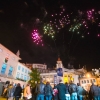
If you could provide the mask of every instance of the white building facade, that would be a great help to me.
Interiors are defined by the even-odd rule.
[[[23,79],[28,80],[29,79],[28,72],[32,71],[29,69],[24,65],[20,63],[19,64],[19,60],[21,60],[21,58],[16,55],[1,44],[0,45],[0,78],[2,82],[10,81],[11,82],[17,82],[17,83],[20,81],[16,80],[18,74],[16,73],[20,72],[18,73],[23,73]],[[21,70],[23,69],[19,70],[18,71],[19,66],[20,66],[25,69],[25,73]],[[22,83],[24,84],[23,81]],[[27,73],[26,71],[27,69]]]
[[[64,68],[64,67],[61,60],[60,59],[59,57],[58,59],[55,70],[49,71],[49,73],[42,73],[40,74],[44,81],[45,82],[49,81],[52,86],[55,84],[58,84],[59,83],[59,79],[62,79],[64,83],[67,83],[65,82],[70,83],[70,81],[72,81],[76,84],[79,83],[79,76],[87,72],[86,71],[84,68],[78,69],[70,69]]]
[[[29,73],[32,71],[30,69],[23,64],[18,62],[16,73],[15,77],[18,79],[21,79],[26,81],[30,80]]]

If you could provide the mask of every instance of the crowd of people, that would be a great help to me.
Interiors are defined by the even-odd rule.
[[[45,82],[47,83],[45,85],[42,81],[42,79],[40,79],[40,83],[36,84],[36,85],[33,89],[29,83],[24,87],[22,88],[20,84],[21,83],[15,84],[5,84],[3,88],[2,95],[2,96],[6,98],[6,100],[21,100],[19,99],[26,100],[100,100],[100,87],[95,85],[93,82],[90,88],[90,91],[86,91],[79,83],[75,84],[72,81],[68,84],[66,81],[65,85],[62,81],[62,79],[59,80],[59,84],[55,84],[53,88],[52,87],[49,82]]]

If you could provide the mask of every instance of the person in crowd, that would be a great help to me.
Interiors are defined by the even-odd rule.
[[[74,81],[71,81],[69,87],[69,91],[71,98],[71,100],[78,100],[77,97],[77,85],[72,82]]]
[[[7,92],[7,100],[13,100],[14,89],[12,84],[11,83],[8,87]]]
[[[18,83],[15,89],[14,95],[15,99],[15,100],[19,100],[20,96],[21,98],[22,89],[20,85],[20,83]]]
[[[31,90],[29,82],[24,89],[24,93],[23,94],[24,100],[30,100],[32,97]]]
[[[66,100],[70,100],[69,88],[69,85],[66,81],[65,86],[66,84],[66,92],[65,97],[66,95]]]
[[[99,100],[99,94],[100,96],[99,87],[97,86],[92,82],[92,84],[90,88],[90,91],[93,97],[93,100]]]
[[[44,100],[44,95],[45,97],[44,93],[44,89],[45,85],[42,81],[44,80],[41,78],[40,81],[41,82],[36,85],[36,90],[35,91],[37,95],[36,100]]]
[[[99,90],[99,100],[100,100],[100,86],[98,86]]]
[[[93,100],[93,96],[90,90],[89,91],[88,95],[89,99],[89,100]]]
[[[32,100],[36,100],[36,95],[38,94],[35,93],[36,85],[36,83],[34,87],[32,87]]]
[[[0,97],[2,95],[3,87],[3,85],[1,79],[0,80]]]
[[[7,93],[8,87],[9,85],[5,83],[4,86],[3,93],[3,97],[7,97]]]
[[[46,84],[44,88],[45,98],[47,100],[52,100],[53,89],[52,88],[49,82],[46,82]]]
[[[66,91],[66,87],[64,83],[63,85],[62,79],[59,79],[59,84],[57,85],[58,93],[58,100],[65,100],[66,98],[65,97]]]
[[[53,100],[58,100],[58,93],[57,84],[55,82],[53,90]]]
[[[7,91],[8,87],[4,87],[3,94],[4,99],[6,96],[7,98]]]
[[[77,92],[78,100],[84,100],[84,98],[86,95],[86,91],[82,86],[81,87],[79,83],[77,83]]]

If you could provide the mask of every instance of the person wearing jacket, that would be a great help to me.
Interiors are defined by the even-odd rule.
[[[21,98],[22,89],[20,85],[20,83],[18,83],[15,89],[14,95],[15,99],[15,100],[19,100],[20,96]]]
[[[28,99],[32,98],[31,90],[30,85],[29,83],[28,83],[25,88],[24,91],[23,95],[24,99],[25,100],[30,100]]]
[[[69,88],[69,85],[66,81],[65,86],[66,84],[66,92],[65,97],[66,95],[66,100],[70,100]]]
[[[13,100],[14,89],[12,84],[11,83],[8,87],[7,92],[7,100]]]
[[[58,92],[57,87],[57,83],[54,84],[53,93],[54,91],[53,96],[53,100],[58,100]]]
[[[99,92],[99,87],[95,85],[94,84],[93,82],[90,88],[90,91],[93,97],[93,100],[99,100],[100,90]]]
[[[83,87],[82,89],[82,85],[81,87],[79,83],[77,83],[77,90],[78,100],[83,100],[85,95],[86,95],[86,91]]]
[[[37,84],[36,87],[35,93],[37,94],[36,100],[44,100],[44,90],[45,84],[41,81],[43,81],[41,77],[40,81],[41,82]]]
[[[57,85],[58,93],[58,100],[65,100],[66,99],[65,96],[66,92],[66,88],[65,83],[64,85],[61,78],[59,81],[59,84]]]
[[[46,100],[52,100],[53,89],[52,88],[49,82],[47,82],[44,88],[44,91]]]
[[[71,100],[78,100],[77,95],[77,85],[73,83],[73,82],[72,80],[69,86],[69,91],[71,98]]]

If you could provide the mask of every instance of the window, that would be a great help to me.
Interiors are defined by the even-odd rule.
[[[87,83],[89,83],[89,80],[87,80]]]
[[[21,74],[21,79],[23,79],[23,74]]]
[[[25,73],[27,73],[27,69],[26,68]]]
[[[12,75],[13,67],[10,66],[9,70],[8,75]]]
[[[18,71],[17,74],[17,78],[19,78],[20,73]]]
[[[5,74],[6,70],[7,64],[4,63],[2,66],[1,70],[1,74]]]
[[[83,80],[82,83],[83,84],[84,84]]]
[[[20,68],[22,67],[18,66],[18,70],[22,69]]]
[[[24,72],[24,68],[22,68],[22,72]]]
[[[95,82],[95,79],[93,79],[93,82]]]
[[[26,78],[26,74],[24,77],[24,80],[28,80]]]
[[[5,63],[7,63],[9,58],[7,56],[5,59]]]
[[[92,84],[92,79],[90,80],[91,82]]]
[[[86,80],[84,80],[84,83],[86,83]]]

